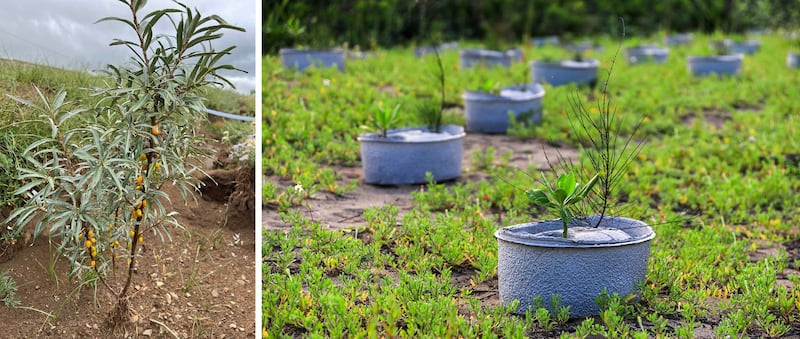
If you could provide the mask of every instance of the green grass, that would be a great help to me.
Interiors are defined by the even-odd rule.
[[[800,222],[800,169],[797,164],[800,72],[787,69],[784,62],[791,45],[778,35],[761,37],[762,48],[756,55],[746,56],[741,76],[722,78],[692,78],[686,67],[686,55],[706,53],[708,37],[698,36],[690,47],[673,47],[665,64],[628,65],[620,55],[609,89],[627,134],[634,123],[644,118],[641,136],[647,143],[617,191],[628,202],[621,208],[625,215],[651,223],[656,233],[647,274],[637,298],[612,298],[599,317],[555,323],[556,315],[534,310],[526,316],[515,316],[503,307],[486,307],[474,294],[496,278],[497,246],[492,232],[503,226],[551,217],[529,203],[521,190],[536,186],[530,177],[495,160],[493,148],[474,155],[481,170],[492,175],[488,181],[427,185],[425,191],[413,193],[414,210],[401,216],[393,205],[366,210],[367,225],[357,230],[329,230],[297,212],[304,198],[270,178],[264,185],[265,201],[274,201],[291,230],[263,233],[263,325],[269,337],[299,336],[512,337],[541,336],[692,337],[700,324],[709,324],[717,336],[777,336],[800,333],[800,277],[790,271],[791,285],[777,280],[783,270],[800,266],[797,258],[791,258],[781,244],[800,238],[796,225]],[[320,173],[334,165],[360,167],[357,137],[379,105],[409,107],[436,91],[431,58],[417,59],[409,49],[380,50],[366,60],[348,61],[344,74],[328,68],[298,74],[283,69],[275,56],[263,59],[264,168],[267,175],[323,190],[340,177],[324,178]],[[598,98],[599,89],[547,86],[542,124],[535,126],[517,126],[509,133],[522,139],[539,138],[578,146],[566,119],[571,95]],[[460,106],[462,90],[475,89],[488,80],[507,85],[527,82],[526,63],[518,63],[509,68],[458,70],[458,52],[449,50],[441,55],[448,73],[447,103]],[[601,80],[617,48],[613,41],[605,41],[605,51],[591,55],[601,61]],[[553,48],[526,48],[528,60],[561,53]],[[412,111],[401,111],[401,125],[422,124]],[[469,282],[456,285],[453,272],[470,274]],[[775,249],[776,255],[764,257],[754,255],[761,248]],[[451,112],[446,120],[463,124],[463,118]]]

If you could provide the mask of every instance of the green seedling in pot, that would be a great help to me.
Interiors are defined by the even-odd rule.
[[[391,129],[398,124],[399,120],[398,113],[400,106],[398,103],[392,111],[379,107],[378,111],[370,120],[372,127],[378,130],[380,134],[383,138],[387,138],[387,132]]]
[[[554,189],[543,173],[541,173],[547,191],[539,189],[527,190],[526,194],[531,201],[537,205],[543,206],[556,211],[560,217],[563,224],[563,237],[567,239],[567,231],[568,223],[573,219],[574,215],[570,210],[570,207],[582,201],[591,190],[598,180],[598,175],[593,176],[586,185],[582,186],[577,182],[574,173],[563,173],[558,177],[555,189]]]
[[[713,50],[715,54],[719,56],[723,55],[727,55],[731,54],[731,49],[732,45],[731,41],[721,40],[716,40],[712,42],[711,42],[710,46]]]
[[[480,91],[488,93],[497,94],[499,93],[498,84],[490,79],[488,79],[482,83],[479,87]]]

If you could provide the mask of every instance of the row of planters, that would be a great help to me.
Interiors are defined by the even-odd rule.
[[[740,40],[723,39],[711,43],[712,55],[687,57],[687,68],[694,76],[705,76],[713,74],[739,74],[745,54],[754,54],[761,47],[758,40]],[[570,47],[576,53],[574,59],[559,61],[544,60],[531,62],[535,83],[545,81],[555,86],[570,83],[589,83],[595,80],[594,71],[598,64],[595,59],[583,60],[579,54],[592,48],[603,48],[587,42],[583,42]],[[285,67],[303,70],[315,64],[327,67],[337,67],[340,71],[344,71],[345,59],[345,52],[341,50],[310,50],[286,48],[280,50],[281,62]],[[481,65],[485,67],[498,66],[508,67],[512,62],[519,62],[522,58],[522,50],[517,48],[504,51],[477,49],[464,49],[460,51],[460,68],[470,68],[476,65]],[[650,61],[658,63],[665,62],[669,54],[669,48],[651,44],[638,44],[626,49],[626,59],[632,64]],[[665,44],[673,46],[689,45],[693,40],[693,34],[675,34],[664,38]],[[443,50],[457,48],[458,44],[454,42],[433,46],[415,47],[414,55],[421,56],[432,53],[434,49]],[[531,39],[532,46],[556,45],[559,41],[557,37],[544,37]],[[787,66],[791,68],[800,67],[800,54],[788,53],[786,59]]]
[[[611,112],[601,110],[600,115],[594,118],[576,106],[571,118],[576,120],[574,134],[586,133],[584,137],[592,146],[585,150],[593,160],[591,170],[572,165],[553,170],[561,173],[552,185],[543,173],[545,189],[526,191],[531,202],[549,208],[558,219],[517,225],[499,229],[495,234],[498,244],[498,279],[500,298],[505,304],[520,301],[516,313],[524,314],[537,296],[553,297],[560,296],[561,303],[570,307],[570,314],[578,318],[595,315],[600,311],[594,299],[603,293],[623,295],[634,294],[638,283],[645,281],[651,241],[656,237],[653,229],[643,221],[607,214],[613,207],[611,191],[640,147],[626,138],[596,138],[609,132],[611,124],[597,123],[609,119]],[[438,106],[431,104],[419,110],[434,112],[428,126],[395,129],[399,107],[389,110],[380,110],[373,118],[372,124],[379,132],[361,134],[358,139],[361,144],[361,158],[365,182],[380,185],[427,183],[431,174],[438,182],[460,177],[465,130],[459,125],[441,125],[441,116],[444,106],[444,68],[436,50],[432,50],[437,57],[442,88],[441,101]],[[577,58],[559,62],[535,61],[530,64],[532,84],[516,85],[497,90],[465,91],[463,95],[467,132],[506,133],[510,119],[521,119],[533,124],[541,120],[541,105],[545,92],[541,82],[556,86],[574,83],[593,86],[596,82],[599,60]],[[729,40],[714,45],[723,56],[707,58],[688,56],[687,63],[693,75],[728,74],[727,69],[714,62],[727,63],[730,59],[738,60],[737,73],[741,66],[742,52],[753,53],[758,49],[757,41],[738,45]],[[461,50],[459,54],[461,68],[505,66],[522,59],[520,51]],[[649,61],[661,63],[667,60],[669,49],[653,45],[638,45],[626,50],[626,59],[632,64]],[[573,50],[577,56],[594,45],[580,45]],[[603,103],[598,107],[607,107],[607,90],[603,88]],[[608,150],[620,150],[620,154],[610,154]],[[617,140],[625,141],[618,144],[609,144]],[[560,274],[549,274],[558,269]]]
[[[641,221],[607,214],[612,204],[611,191],[620,172],[626,171],[633,154],[642,147],[623,138],[597,138],[598,134],[609,133],[612,125],[598,122],[613,120],[612,114],[607,108],[594,118],[577,106],[573,115],[576,122],[575,133],[585,133],[586,140],[598,140],[588,151],[597,162],[595,168],[585,169],[579,166],[563,167],[554,185],[549,183],[544,173],[545,190],[530,190],[526,192],[531,201],[552,211],[559,219],[509,226],[496,231],[495,236],[498,242],[498,275],[500,299],[506,304],[519,302],[516,313],[523,314],[533,306],[534,297],[560,298],[562,306],[569,306],[571,316],[584,317],[598,314],[597,296],[605,293],[625,296],[634,293],[637,284],[645,280],[651,240],[656,236],[651,227]],[[429,125],[420,127],[392,128],[398,121],[399,105],[391,109],[380,109],[371,118],[372,127],[378,131],[359,135],[364,182],[372,184],[383,185],[417,184],[429,182],[431,177],[438,181],[452,180],[461,176],[465,130],[462,126],[441,124],[445,101],[445,71],[437,50],[432,50],[436,57],[441,91],[438,103],[430,101],[417,109]],[[533,83],[507,87],[494,91],[465,91],[462,96],[465,105],[466,129],[471,132],[506,133],[511,119],[523,120],[528,123],[539,123],[544,92],[543,81],[552,85],[579,84],[595,84],[598,60],[581,60],[557,63],[535,62],[531,64]],[[508,65],[523,58],[520,50],[501,52],[478,50],[461,50],[460,65],[462,69],[482,65]],[[603,199],[585,199],[593,194],[601,194]],[[554,269],[568,267],[557,275],[550,274]],[[603,100],[608,99],[604,87]],[[622,147],[616,141],[626,141]]]
[[[540,190],[530,190],[526,195],[533,201],[554,211],[558,219],[550,221],[528,223],[533,218],[537,218],[538,210],[533,210],[530,217],[524,216],[520,216],[514,219],[504,217],[506,224],[502,226],[511,225],[517,225],[506,228],[498,229],[497,222],[494,217],[483,221],[491,225],[485,227],[489,230],[480,235],[484,238],[480,240],[489,242],[493,245],[496,241],[497,249],[493,250],[486,246],[478,247],[484,250],[489,249],[487,252],[492,252],[491,257],[497,254],[496,258],[488,259],[495,262],[487,266],[494,268],[496,263],[496,271],[489,269],[486,270],[490,280],[494,274],[497,274],[497,282],[499,286],[500,297],[503,302],[510,305],[514,299],[521,302],[518,307],[513,308],[518,313],[524,313],[531,304],[532,296],[542,296],[546,298],[551,296],[560,295],[562,304],[570,305],[569,315],[573,317],[578,317],[597,313],[596,304],[594,298],[603,292],[603,288],[609,294],[617,293],[621,295],[625,295],[633,291],[640,294],[643,300],[642,304],[646,311],[639,311],[637,315],[641,315],[642,320],[650,314],[647,314],[656,308],[655,304],[649,304],[647,300],[652,300],[653,295],[647,296],[648,288],[659,296],[655,297],[664,300],[669,299],[677,304],[678,309],[686,310],[699,304],[702,305],[703,301],[702,293],[695,292],[704,286],[708,286],[706,282],[696,282],[688,280],[683,280],[683,273],[678,273],[672,274],[667,278],[661,279],[659,271],[664,272],[681,272],[678,262],[683,261],[685,258],[693,256],[687,253],[690,247],[695,247],[695,245],[684,242],[682,236],[677,242],[675,233],[680,232],[679,234],[698,234],[697,229],[703,229],[703,240],[698,241],[701,245],[704,241],[711,242],[717,241],[710,239],[707,235],[714,231],[704,232],[711,229],[711,222],[701,225],[695,225],[690,223],[685,225],[681,223],[671,226],[663,224],[659,224],[659,215],[654,207],[656,204],[659,212],[662,207],[667,211],[671,210],[675,211],[683,209],[675,204],[661,203],[655,198],[652,200],[637,200],[645,202],[632,202],[633,209],[637,209],[648,210],[648,201],[654,204],[650,205],[649,210],[640,214],[636,211],[629,213],[627,209],[623,212],[609,212],[610,215],[604,215],[603,208],[588,208],[585,210],[575,210],[579,205],[595,199],[595,197],[604,195],[603,182],[609,182],[608,178],[601,175],[596,177],[590,174],[601,173],[603,171],[598,171],[593,167],[586,166],[582,169],[562,170],[561,175],[554,179],[555,175],[548,174],[545,180],[551,182]],[[632,186],[642,189],[648,189],[652,184],[639,173],[646,166],[665,167],[663,171],[654,170],[656,174],[653,179],[659,182],[662,178],[666,181],[682,180],[689,181],[696,181],[698,177],[688,168],[684,168],[687,158],[703,158],[702,162],[706,162],[704,153],[684,153],[678,152],[672,153],[669,147],[678,148],[671,144],[665,143],[665,146],[659,145],[657,147],[662,147],[662,151],[670,155],[658,155],[659,162],[655,162],[653,158],[641,163],[637,162],[637,166],[630,171],[635,175],[626,178],[632,182],[627,184],[629,189]],[[424,202],[416,202],[414,208],[415,213],[421,210],[419,218],[425,222],[424,226],[426,231],[429,229],[443,229],[449,221],[453,224],[452,228],[465,229],[464,233],[480,233],[483,229],[479,230],[475,229],[464,223],[464,220],[468,220],[470,215],[475,215],[475,211],[465,204],[457,204],[446,209],[450,212],[433,215],[428,215],[426,211],[439,211],[438,207],[432,207]],[[727,156],[720,156],[721,162],[726,163],[729,158],[730,154],[737,154],[741,152],[741,149],[731,146],[734,142],[729,146],[722,143],[722,136],[728,137],[729,135],[732,140],[739,139],[735,136],[742,136],[747,132],[733,135],[729,134],[730,130],[747,124],[756,125],[755,120],[747,120],[735,123],[737,125],[726,123],[727,132],[723,133],[709,133],[705,127],[702,132],[692,133],[680,133],[682,138],[690,140],[694,138],[698,145],[708,141],[697,139],[697,135],[708,135],[716,144],[707,147],[715,150],[720,149],[733,150],[731,151],[726,151]],[[349,102],[359,102],[359,97],[362,103],[374,102],[377,96],[386,93],[375,91],[376,95],[370,97],[369,93],[362,98],[352,94],[356,93],[369,92],[368,86],[374,86],[368,79],[368,75],[357,75],[358,80],[354,80],[355,77],[341,78],[334,79],[340,87],[345,88],[349,85],[366,83],[368,85],[356,87],[348,92],[344,91],[347,96],[347,105],[353,105]],[[393,80],[388,80],[399,92],[406,93],[412,93],[414,89],[420,88],[418,86],[406,86],[412,90],[405,90],[402,86],[402,81],[411,78],[421,78],[421,72],[405,74],[405,70],[412,68],[407,65],[416,65],[416,60],[406,52],[405,56],[399,55],[394,59],[389,60],[392,65],[396,64],[401,66],[403,73],[398,74],[397,78]],[[642,83],[651,85],[644,87],[646,91],[658,91],[658,94],[649,96],[652,98],[655,97],[660,98],[668,97],[663,93],[678,94],[684,94],[697,89],[685,86],[687,83],[700,85],[704,86],[709,85],[729,85],[744,86],[737,81],[716,82],[712,84],[705,81],[685,81],[691,78],[687,76],[676,80],[684,82],[674,86],[683,89],[687,91],[660,91],[652,85],[654,81],[637,83],[637,85]],[[678,311],[673,310],[659,311],[652,311],[667,315],[671,321],[669,327],[674,330],[674,336],[682,336],[691,337],[691,333],[687,336],[684,334],[692,332],[679,332],[678,326],[686,326],[686,328],[696,328],[698,324],[691,320],[686,319],[694,319],[694,316],[689,316],[683,315],[683,310],[679,315]],[[417,226],[415,220],[403,219],[401,227],[396,227],[395,223],[397,216],[389,216],[386,220],[382,220],[375,222],[370,222],[368,227],[382,227],[386,225],[391,225],[381,232],[374,232],[375,238],[383,238],[377,234],[386,234],[390,231],[400,233]],[[709,275],[714,282],[719,281],[719,285],[713,285],[709,288],[715,291],[721,289],[724,285],[727,278],[723,278],[723,274],[727,274],[727,269],[723,271],[722,266],[716,263],[705,265],[697,263],[691,259],[686,260],[689,266],[712,266],[717,269],[708,268],[714,275]],[[685,186],[679,186],[681,190],[685,190],[689,192],[695,192],[699,196],[697,200],[707,200],[706,190],[710,191],[714,190],[709,188],[720,184],[714,178],[718,177],[720,172],[712,172],[715,173],[704,177],[710,178],[708,186],[699,187],[690,185]],[[444,194],[455,196],[455,195],[468,196],[464,199],[473,199],[471,188],[459,191],[464,186],[468,186],[473,183],[451,185],[443,190]],[[670,106],[670,114],[677,116],[682,113],[677,107],[685,106],[696,107],[705,107],[706,100],[691,98],[690,104],[680,103],[674,103],[664,104]],[[326,81],[326,79],[313,78],[309,77],[312,81],[308,81],[309,87],[307,92],[298,92],[297,96],[289,96],[293,102],[295,98],[300,97],[313,98],[316,94],[318,90],[314,85],[320,81]],[[434,193],[437,186],[440,190],[443,185],[430,185],[425,188],[426,192],[423,194],[415,195],[415,197],[428,197],[422,199],[439,200],[440,196]],[[316,114],[329,107],[334,100],[330,96],[317,99],[323,103],[307,111]],[[624,74],[629,77],[619,82],[627,85],[624,95],[628,95],[630,97],[639,96],[634,86],[630,85],[629,81],[631,74]],[[401,309],[397,312],[407,315],[403,320],[410,322],[414,319],[423,318],[427,320],[432,318],[427,316],[427,314],[416,316],[412,314],[405,309]],[[557,95],[566,88],[553,89],[545,87],[549,92],[548,99],[554,102],[561,97]],[[699,208],[700,213],[704,214],[708,220],[716,217],[714,209],[707,209],[701,204]],[[692,248],[702,257],[712,257],[715,255],[706,247]],[[396,238],[403,238],[424,239],[430,233],[408,233]],[[429,163],[441,162],[443,158],[434,156],[425,160],[421,160],[417,162],[418,168]],[[718,99],[722,104],[733,102],[740,99],[736,96],[732,95],[723,97],[714,96],[714,99]],[[657,110],[659,106],[653,105],[644,108],[651,111],[636,111],[632,110],[621,115],[630,116],[642,112],[648,113]],[[642,290],[637,290],[633,288],[635,282],[645,280],[645,272],[649,270],[646,277],[649,285]],[[393,312],[384,310],[392,307],[386,307],[376,306],[375,300],[380,300],[379,298],[367,298],[373,303],[369,306],[380,310],[384,313]],[[441,309],[438,305],[430,301],[432,298],[427,297],[420,302],[426,306]],[[666,79],[672,73],[662,72],[668,68],[655,65],[653,69],[658,68],[659,74]],[[332,70],[328,70],[329,72],[314,75],[319,75],[323,78],[335,77],[339,74]],[[389,247],[397,246],[397,248],[407,248],[405,242],[388,242]],[[688,297],[671,299],[678,293],[673,290],[685,290]],[[292,253],[297,252],[297,248],[291,246],[282,253],[289,253],[291,258],[296,258]],[[465,263],[458,261],[453,261],[441,266],[457,267]],[[406,269],[416,275],[423,270],[415,270],[412,266],[407,268],[398,268],[401,272]],[[458,68],[454,53],[452,54],[449,60],[454,69]],[[557,114],[553,114],[548,110],[545,121],[555,120]],[[676,51],[671,60],[671,65],[676,65],[675,61],[681,60],[675,57],[679,53],[688,51]],[[509,207],[498,207],[508,212],[509,216],[512,209],[520,205],[509,205]],[[649,264],[648,261],[649,250],[651,243],[654,247],[654,252]],[[739,115],[744,119],[753,119],[754,114],[747,113]],[[438,321],[441,319],[434,318],[433,322],[440,324],[442,328],[448,325],[443,321]],[[598,154],[595,147],[591,147],[585,151],[590,154]],[[395,299],[391,299],[392,304],[406,304],[405,299],[396,301]],[[667,196],[667,191],[658,192],[654,195],[662,198]],[[488,210],[484,208],[495,208],[494,206],[488,207],[485,205],[474,208],[480,208],[479,212]],[[450,277],[443,275],[442,279],[446,284],[450,284]],[[454,93],[450,93],[448,97],[454,97],[461,93],[461,88]],[[634,216],[638,219],[647,221],[647,225],[643,222],[624,217]],[[287,280],[296,278],[297,275],[285,274]],[[649,194],[639,190],[637,195],[646,197]],[[386,163],[387,168],[391,168],[398,165],[395,163]],[[351,233],[342,232],[347,239],[352,239]],[[326,232],[324,236],[319,236],[327,243],[329,239]],[[730,245],[729,240],[720,246],[727,247],[735,247]],[[458,297],[449,295],[444,297],[449,301]],[[672,160],[682,161],[681,165],[676,165],[671,163]],[[463,76],[468,74],[478,72],[460,72],[458,76]],[[406,134],[416,136],[423,133],[417,132],[410,132]],[[355,114],[366,112],[368,110],[359,108]],[[368,282],[360,282],[361,286],[373,286]],[[733,235],[735,245],[737,240],[741,240],[741,236],[737,236]],[[744,247],[747,241],[738,241],[739,246]],[[609,228],[612,230],[606,230],[602,232],[594,230],[601,228]],[[389,129],[386,134],[387,138],[391,136],[393,130]],[[471,238],[463,237],[468,242],[478,242]],[[663,265],[666,261],[666,268],[658,269],[659,263]],[[335,288],[339,288],[338,280],[334,277]],[[295,329],[292,327],[279,325],[278,328]],[[392,112],[396,112],[396,110],[389,110],[388,118],[392,117]],[[490,191],[489,195],[490,199],[495,199],[493,195],[494,191]],[[364,262],[368,265],[369,260],[359,260],[359,265]],[[364,67],[364,69],[384,69],[377,67]],[[475,279],[476,282],[487,281],[479,277]],[[310,293],[316,297],[318,295],[324,296],[324,293]],[[752,223],[740,221],[744,227]],[[694,146],[691,145],[685,148],[688,150],[694,150]],[[527,183],[526,179],[521,179],[526,183],[519,186],[523,187],[527,187]],[[508,317],[508,319],[527,319],[520,317]],[[703,125],[698,123],[696,129],[700,130]],[[676,129],[680,129],[680,120],[676,124]],[[728,258],[734,257],[726,252],[724,255]],[[723,212],[719,216],[723,216],[727,219],[728,215]],[[588,232],[584,233],[581,227],[588,228]],[[709,88],[709,91],[715,94],[719,92]],[[636,316],[630,322],[635,326]],[[581,115],[573,115],[573,119],[578,119]],[[727,230],[727,226],[723,225],[719,229]],[[647,67],[637,67],[640,70],[647,70]],[[724,335],[724,331],[720,330],[717,335]],[[765,272],[765,277],[775,272]],[[358,123],[349,122],[348,126],[352,126]],[[648,152],[648,156],[660,152]],[[656,239],[653,230],[658,233],[658,239]],[[408,64],[404,65],[401,61],[408,60]],[[736,269],[747,265],[743,264],[735,267]],[[719,86],[714,89],[722,89],[727,87]],[[275,269],[274,272],[282,272],[282,269]],[[501,70],[494,70],[499,74],[503,74]],[[660,222],[664,223],[664,218],[662,214]],[[567,237],[564,239],[564,230],[566,229]],[[317,283],[309,281],[308,285],[313,285]],[[751,317],[750,313],[744,313],[746,317]],[[353,241],[361,246],[360,240]],[[683,70],[683,68],[677,67],[672,67],[678,70]],[[756,127],[757,133],[762,133],[761,130]],[[646,319],[643,326],[649,326]],[[764,109],[765,113],[772,111],[769,109]],[[474,200],[480,201],[486,198],[478,198]],[[267,248],[277,248],[272,242],[272,246]],[[725,296],[716,296],[719,298],[730,298]],[[361,326],[361,322],[357,322],[355,326]],[[683,179],[675,179],[672,175],[682,178]],[[750,282],[745,276],[741,279]],[[640,72],[635,75],[641,75],[646,72]],[[524,209],[520,208],[513,212],[521,211]],[[390,260],[396,258],[390,254]],[[743,262],[747,263],[747,258],[743,258]],[[633,194],[630,199],[637,199]],[[339,111],[341,108],[337,108],[332,111]],[[761,139],[761,134],[757,134],[760,141]],[[506,186],[501,183],[495,186]],[[385,248],[381,245],[374,248]],[[387,69],[391,67],[387,61]],[[740,331],[736,333],[746,333],[746,331]],[[591,162],[583,161],[584,165]],[[588,174],[581,173],[584,169]],[[689,197],[690,205],[693,198]],[[303,286],[302,290],[305,291],[307,287]],[[386,82],[376,82],[382,85]],[[281,128],[276,123],[276,129]],[[754,144],[746,147],[756,147]],[[279,275],[279,273],[275,273],[272,277]],[[426,244],[421,247],[429,248]],[[413,67],[416,69],[423,69],[420,67]],[[547,300],[542,303],[548,305]],[[549,311],[555,313],[554,308]],[[303,83],[301,80],[294,83]],[[364,120],[363,116],[357,119]],[[476,189],[477,193],[482,192],[478,189]],[[308,287],[309,291],[315,288]],[[392,321],[388,321],[387,324],[392,324]],[[378,326],[379,332],[381,329],[380,324]],[[749,332],[751,335],[758,332]],[[611,273],[608,275],[603,275],[603,273]],[[382,100],[387,100],[385,95]],[[738,174],[738,169],[733,172]],[[403,54],[400,50],[397,54]],[[518,64],[514,66],[526,66]],[[297,75],[291,75],[288,77],[294,77]],[[480,197],[481,195],[476,195],[473,197]],[[468,86],[464,89],[474,87]],[[733,179],[732,182],[740,180]],[[354,298],[347,300],[358,300]],[[284,237],[282,234],[277,237]],[[556,280],[561,277],[563,280]],[[726,315],[721,316],[727,319]],[[664,160],[668,158],[670,162]],[[448,214],[453,217],[448,218]],[[733,223],[729,219],[728,223]],[[552,129],[554,132],[559,130]],[[635,192],[636,188],[631,189]],[[434,222],[427,223],[429,220]],[[723,219],[722,224],[726,223]],[[300,225],[305,229],[306,226]],[[449,235],[454,233],[447,232]],[[756,96],[762,98],[765,96]],[[561,106],[566,106],[566,104],[562,104]],[[518,184],[517,181],[512,184]],[[267,292],[269,295],[269,286]],[[356,305],[361,302],[355,302]],[[730,307],[730,310],[736,310]],[[797,322],[788,322],[793,324]],[[653,336],[659,336],[658,333]],[[464,337],[470,337],[468,334]],[[722,328],[723,324],[718,327]],[[750,80],[746,78],[742,80]],[[461,134],[460,130],[457,134]],[[434,146],[430,146],[429,150]],[[305,256],[302,260],[306,260]],[[301,290],[299,286],[297,290]],[[618,337],[626,337],[621,335]],[[300,295],[299,292],[295,295]],[[597,318],[592,319],[597,321]],[[368,66],[375,66],[371,64]],[[494,185],[490,183],[487,185]],[[467,287],[468,290],[472,289]],[[430,270],[424,270],[426,272]],[[280,295],[280,293],[274,293]]]

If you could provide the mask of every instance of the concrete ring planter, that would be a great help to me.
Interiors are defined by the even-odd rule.
[[[689,33],[684,33],[680,34],[674,34],[666,37],[664,42],[668,45],[687,45],[691,43],[693,39],[693,34]]]
[[[344,67],[345,57],[343,51],[334,50],[330,51],[316,50],[301,50],[289,48],[284,48],[279,51],[282,65],[287,68],[294,68],[301,71],[311,66],[318,65],[326,67],[337,67],[340,71],[344,71]]]
[[[385,139],[375,133],[362,134],[357,138],[360,143],[362,166],[365,182],[370,184],[387,185],[414,184],[427,183],[425,173],[430,171],[436,181],[444,181],[454,179],[461,175],[463,147],[463,141],[465,134],[463,127],[455,125],[443,125],[441,134],[432,132],[426,127],[415,127],[389,130]]]
[[[734,42],[730,44],[731,51],[734,53],[753,54],[759,50],[760,46],[760,41],[756,40],[750,40],[742,42]]]
[[[787,67],[792,68],[800,68],[800,54],[790,52],[790,53],[787,54],[786,61]]]
[[[460,62],[460,68],[465,69],[470,68],[474,65],[485,65],[486,67],[497,66],[509,67],[512,61],[522,57],[520,51],[518,56],[516,50],[511,50],[504,52],[490,50],[474,49],[464,49],[459,52]]]
[[[543,37],[536,37],[531,39],[531,43],[533,46],[540,47],[547,45],[558,45],[559,43],[559,38],[556,36],[545,36]]]
[[[583,53],[589,50],[593,50],[598,52],[602,52],[604,50],[604,46],[597,44],[594,43],[590,41],[584,41],[572,46],[570,49],[574,52]]]
[[[532,84],[507,87],[500,90],[500,94],[495,94],[477,91],[465,91],[462,97],[464,101],[467,131],[472,132],[501,134],[506,133],[509,126],[509,112],[512,112],[517,119],[522,119],[531,123],[538,123],[541,119],[541,105],[545,92],[542,86],[538,84]]]
[[[546,82],[554,86],[566,85],[570,83],[585,84],[593,85],[596,81],[597,75],[598,61],[594,59],[590,59],[585,61],[576,61],[568,60],[560,62],[555,62],[534,61],[530,63],[533,83],[541,83]]]
[[[414,53],[417,57],[421,57],[434,52],[434,46],[422,46],[414,48]],[[458,42],[449,42],[447,43],[443,43],[439,45],[436,49],[440,52],[448,50],[458,48]]]
[[[629,63],[634,64],[651,61],[658,63],[662,63],[667,60],[669,53],[669,49],[656,46],[657,45],[641,45],[631,47],[626,50],[627,59]]]
[[[687,56],[687,66],[690,72],[695,76],[705,76],[713,74],[722,75],[724,74],[731,75],[739,74],[741,70],[743,58],[745,57],[741,54],[734,54],[730,55],[710,56]]]
[[[562,227],[561,220],[552,220],[505,227],[495,232],[498,243],[498,272],[499,298],[505,305],[517,299],[521,303],[515,313],[522,314],[532,305],[533,297],[543,296],[545,304],[549,305],[551,296],[561,295],[561,305],[570,306],[570,314],[572,318],[597,315],[600,311],[594,300],[605,288],[608,294],[616,293],[622,296],[634,293],[638,282],[645,281],[651,241],[655,236],[653,229],[643,222],[626,218],[605,216],[599,228],[579,226],[596,223],[598,217],[594,216],[580,220],[573,220],[569,239],[561,238]]]

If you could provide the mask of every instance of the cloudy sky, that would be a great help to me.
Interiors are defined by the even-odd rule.
[[[118,22],[93,23],[102,18],[110,16],[130,18],[128,7],[116,0],[27,0],[23,1],[4,1],[0,10],[0,58],[13,59],[72,69],[91,70],[104,69],[106,64],[122,64],[130,58],[130,52],[124,46],[109,47],[109,43],[115,38],[133,39],[132,28]],[[231,45],[237,46],[230,55],[221,60],[247,72],[226,73],[225,76],[237,86],[237,90],[247,93],[255,89],[255,69],[256,51],[255,42],[256,0],[186,0],[182,2],[206,15],[217,14],[231,24],[244,28],[247,32],[225,31],[223,38],[214,42],[215,49],[222,49]],[[143,12],[148,12],[158,9],[178,6],[169,0],[149,0]],[[167,20],[167,25],[160,28],[164,29],[171,27]]]

